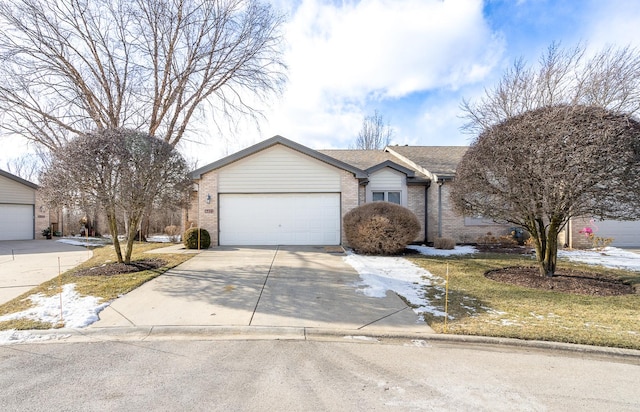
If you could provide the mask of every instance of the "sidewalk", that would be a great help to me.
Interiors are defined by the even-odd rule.
[[[24,241],[0,241],[0,304],[8,302],[44,282],[49,280],[87,260],[92,256],[92,251],[80,246],[74,246],[51,240],[28,240]]]

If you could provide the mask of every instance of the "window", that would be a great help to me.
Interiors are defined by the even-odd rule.
[[[400,192],[387,192],[387,201],[393,203],[399,204],[401,203],[400,198]]]
[[[401,192],[397,191],[390,191],[386,192],[380,191],[372,191],[372,201],[386,201],[397,204],[401,204]]]

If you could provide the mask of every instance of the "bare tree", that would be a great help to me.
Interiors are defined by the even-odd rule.
[[[5,170],[26,180],[36,183],[42,164],[42,157],[36,154],[26,154],[19,157],[11,159],[6,162]]]
[[[190,121],[199,117],[207,103],[209,109],[226,116],[239,113],[257,115],[250,102],[280,92],[285,79],[282,57],[280,29],[284,19],[259,0],[138,0],[124,1],[102,0],[13,0],[0,2],[0,108],[4,113],[3,129],[11,133],[17,133],[50,149],[61,147],[70,138],[88,131],[125,127],[145,132],[175,146],[187,132]]]
[[[84,208],[93,205],[101,206],[106,214],[118,261],[128,263],[130,261],[137,228],[148,205],[180,205],[186,202],[191,183],[186,162],[173,146],[147,134],[124,129],[104,129],[95,133],[88,133],[77,137],[53,152],[51,165],[44,170],[40,177],[41,186],[44,197],[50,204],[57,206],[71,206],[80,205]],[[126,213],[126,226],[130,228],[126,238],[126,250],[123,258],[118,235],[117,215],[122,212]]]
[[[496,86],[485,90],[484,94],[477,102],[463,101],[461,107],[467,122],[462,129],[477,134],[507,119],[538,108],[562,104],[598,106],[615,111],[636,114],[640,112],[640,53],[636,49],[629,47],[621,48],[607,47],[592,56],[587,55],[584,46],[579,45],[573,48],[563,48],[554,42],[540,58],[537,66],[529,66],[521,59],[516,60],[511,68],[506,71]]]
[[[614,219],[634,219],[640,216],[640,123],[629,115],[594,106],[570,105],[557,105],[525,112],[487,129],[474,141],[458,166],[450,197],[458,210],[466,215],[486,217],[526,228],[535,240],[536,256],[542,276],[552,276],[556,269],[558,234],[572,217],[591,216]]]
[[[382,115],[376,110],[375,110],[373,115],[366,116],[363,120],[361,129],[352,148],[363,150],[381,150],[390,144],[391,139],[393,135],[393,130],[388,123],[385,123]]]

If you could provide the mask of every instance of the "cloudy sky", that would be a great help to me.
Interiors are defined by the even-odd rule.
[[[640,46],[640,1],[631,0],[346,0],[271,0],[290,17],[284,31],[287,42],[286,62],[289,67],[289,82],[283,96],[271,103],[259,132],[250,128],[198,147],[196,156],[205,164],[223,155],[277,134],[314,148],[347,148],[354,140],[361,126],[363,117],[378,110],[395,130],[393,143],[423,145],[466,145],[472,137],[459,131],[462,122],[459,107],[463,98],[472,99],[494,84],[506,68],[519,56],[534,63],[552,42],[557,41],[569,47],[581,42],[593,50],[612,44]]]
[[[640,1],[633,0],[270,0],[289,17],[285,27],[286,50],[285,61],[289,68],[289,81],[283,95],[264,108],[265,119],[258,130],[251,126],[241,128],[235,133],[221,133],[213,127],[203,129],[199,144],[183,145],[184,154],[202,165],[277,134],[317,149],[347,148],[355,139],[365,116],[377,109],[396,132],[392,143],[423,145],[466,145],[472,137],[459,131],[461,123],[459,106],[463,98],[473,100],[486,87],[491,87],[510,64],[520,56],[533,63],[554,40],[570,47],[581,41],[594,50],[610,44],[640,46]],[[0,155],[0,167],[4,167],[6,159],[23,149]]]

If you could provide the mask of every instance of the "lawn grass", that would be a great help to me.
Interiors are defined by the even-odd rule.
[[[82,296],[94,296],[100,298],[102,302],[110,301],[121,295],[125,294],[183,262],[191,258],[194,254],[158,254],[150,255],[143,252],[167,246],[163,244],[153,243],[135,243],[132,255],[132,261],[151,258],[157,258],[167,261],[165,265],[157,269],[109,276],[78,276],[74,274],[83,269],[100,266],[104,264],[117,261],[113,246],[109,245],[93,249],[93,256],[88,260],[74,268],[32,289],[18,297],[0,306],[0,316],[25,310],[33,306],[29,296],[39,293],[49,297],[60,293],[63,284],[76,284],[75,290]],[[26,319],[19,319],[10,321],[0,322],[0,330],[16,329],[20,330],[31,329],[48,329],[56,326],[49,323]]]
[[[604,297],[578,295],[533,289],[500,283],[483,277],[487,270],[519,265],[534,266],[535,262],[528,256],[478,253],[474,255],[445,257],[417,256],[408,259],[442,279],[439,285],[425,288],[426,297],[437,308],[444,311],[445,301],[444,290],[447,267],[449,274],[448,312],[449,316],[446,326],[444,316],[425,315],[425,320],[436,332],[469,335],[477,335],[563,342],[625,348],[640,349],[640,272],[631,272],[559,261],[559,268],[572,268],[599,273],[614,274],[636,286],[636,294],[631,295]]]

